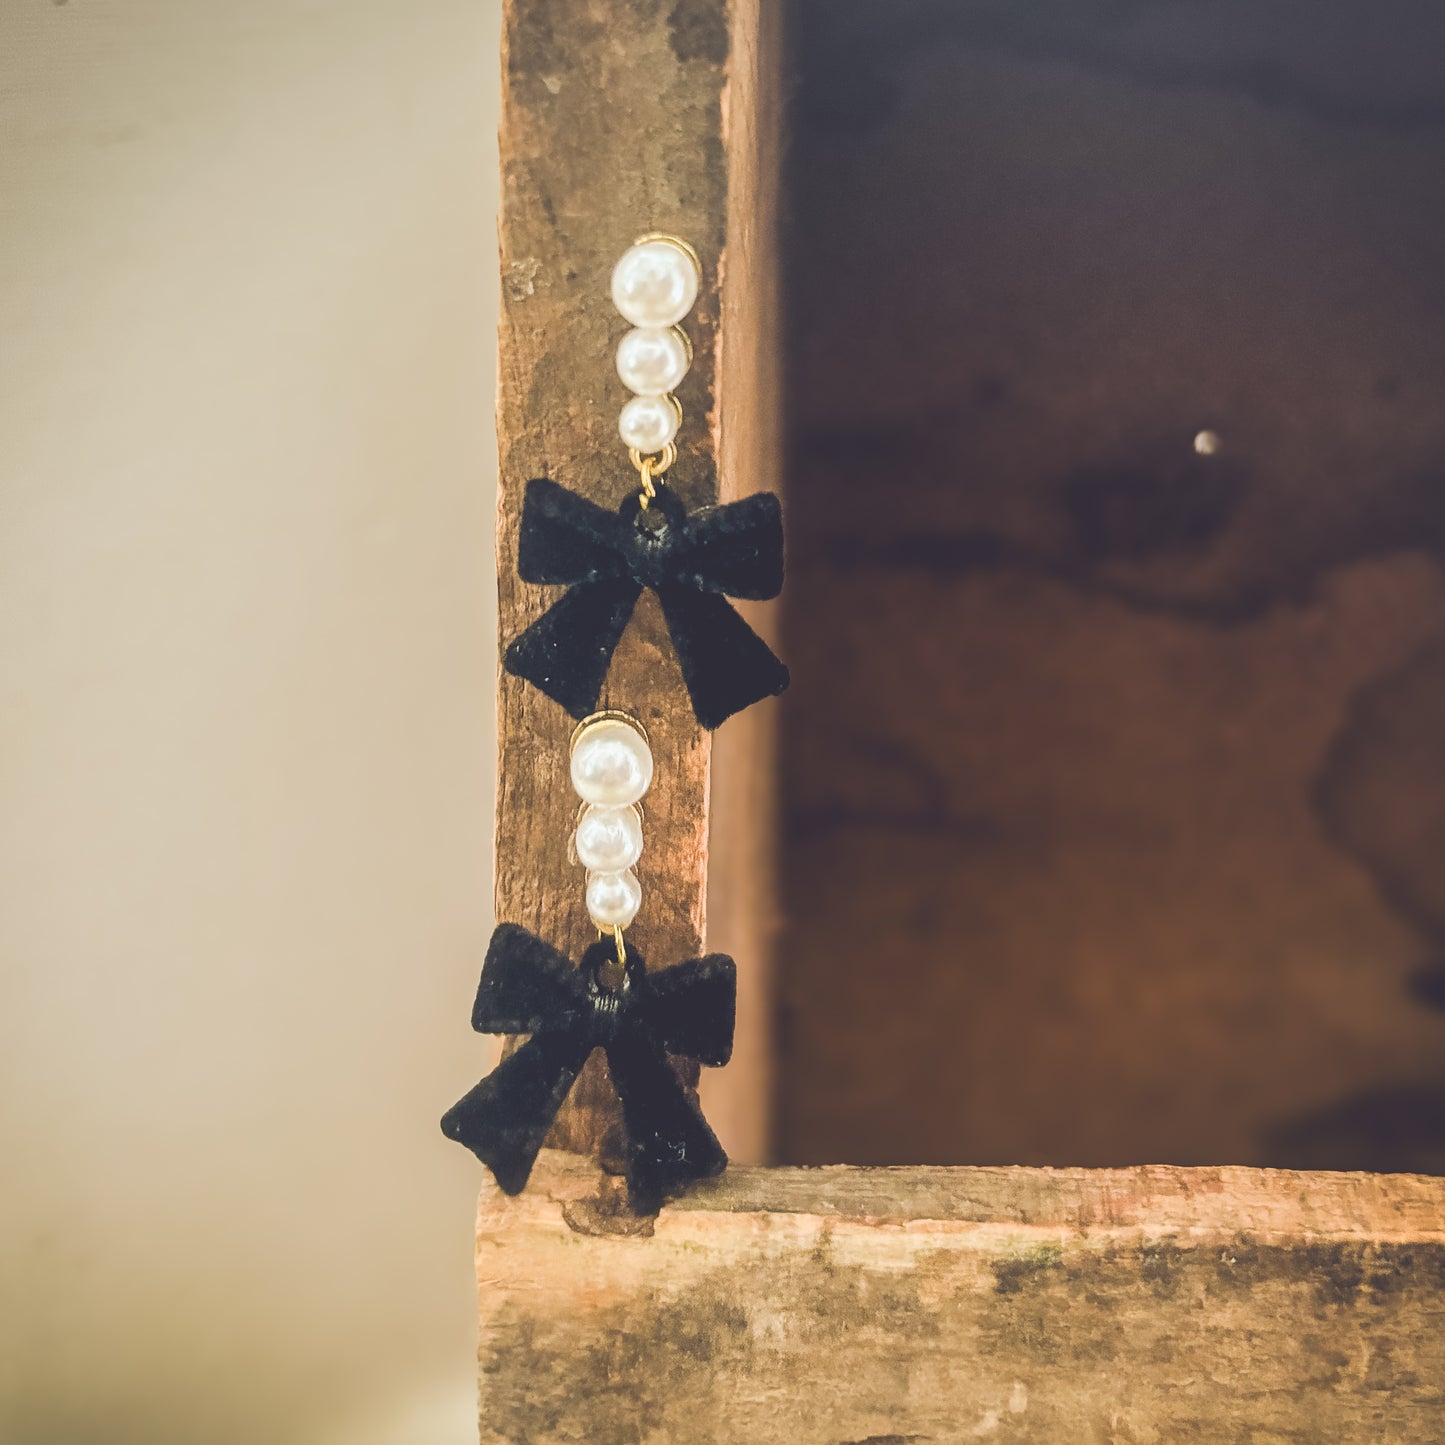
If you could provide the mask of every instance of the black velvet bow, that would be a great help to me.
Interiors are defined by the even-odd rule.
[[[783,532],[779,500],[767,492],[690,514],[670,490],[661,486],[646,509],[633,494],[613,513],[551,481],[538,478],[527,483],[520,530],[518,573],[525,582],[569,585],[569,591],[505,650],[505,670],[531,682],[580,720],[594,711],[614,652],[643,587],[654,589],[660,601],[699,724],[710,730],[758,700],[781,693],[790,681],[787,669],[726,600],[726,596],[758,600],[777,597],[783,583]]]
[[[735,1012],[736,972],[732,958],[714,953],[648,975],[643,958],[630,946],[616,987],[609,987],[602,970],[617,973],[615,944],[609,938],[589,947],[578,966],[522,927],[503,923],[493,933],[471,1020],[479,1033],[529,1033],[532,1037],[445,1114],[442,1131],[474,1152],[508,1195],[522,1191],[555,1116],[592,1049],[602,1046],[623,1109],[629,1194],[634,1208],[651,1209],[688,1182],[722,1173],[728,1159],[692,1097],[682,1086],[667,1059],[669,1052],[721,1067],[731,1055]]]

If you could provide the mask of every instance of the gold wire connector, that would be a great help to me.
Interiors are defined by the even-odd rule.
[[[617,981],[615,986],[605,980],[605,976],[600,979],[608,992],[616,992],[622,985],[625,980],[627,954],[622,927],[614,923],[610,931],[614,944],[615,959],[608,967],[618,969]],[[597,931],[599,942],[607,939],[610,932],[606,929],[599,927]]]
[[[655,479],[667,471],[677,459],[677,449],[675,443],[669,442],[660,453],[643,455],[637,448],[628,448],[629,458],[639,473],[641,484],[641,505],[645,510],[656,494]]]

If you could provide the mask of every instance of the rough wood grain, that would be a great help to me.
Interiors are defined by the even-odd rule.
[[[678,393],[686,415],[669,484],[692,506],[759,489],[750,469],[765,448],[755,420],[758,308],[746,299],[755,273],[771,265],[771,247],[759,246],[754,219],[760,212],[753,88],[756,67],[729,59],[751,54],[758,28],[756,4],[698,0],[620,6],[593,0],[510,0],[504,13],[500,247],[503,285],[497,414],[500,472],[497,542],[500,636],[503,648],[556,599],[557,590],[520,584],[514,571],[522,489],[527,479],[544,474],[604,505],[616,505],[637,481],[616,434],[617,412],[627,396],[613,370],[613,350],[626,327],[611,305],[607,283],[613,262],[640,233],[662,229],[686,237],[701,255],[705,280],[695,309],[684,324],[695,347],[695,364]],[[696,727],[657,602],[645,593],[615,659],[600,705],[630,711],[649,729],[657,777],[645,804],[646,850],[638,870],[646,901],[630,936],[656,965],[671,963],[699,952],[705,925],[710,739]],[[592,936],[582,901],[583,877],[566,855],[577,804],[565,776],[572,720],[539,692],[504,674],[500,683],[496,890],[497,918],[525,925],[576,956]],[[583,1074],[553,1133],[554,1143],[579,1150],[598,1149],[615,1117],[615,1103],[600,1055]]]
[[[613,1213],[616,1185],[573,1156],[545,1153],[529,1193],[510,1201],[490,1189],[481,1200],[478,1241],[482,1441],[574,1441],[828,1445],[894,1442],[1170,1442],[1309,1441],[1439,1442],[1445,1415],[1445,1180],[1421,1177],[1155,1167],[1100,1171],[1028,1169],[735,1169],[643,1225]]]

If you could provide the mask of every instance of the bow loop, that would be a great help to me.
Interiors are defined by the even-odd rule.
[[[502,924],[495,929],[487,953],[472,1014],[472,1027],[480,1033],[533,1034],[546,1029],[559,1030],[575,1024],[586,1004],[586,991],[570,959],[518,925]]]
[[[781,592],[784,576],[782,509],[776,495],[760,493],[738,501],[698,511],[687,517],[671,553],[672,580],[703,590],[749,600],[770,600]]]
[[[518,548],[518,574],[525,582],[545,584],[574,584],[628,576],[625,556],[628,529],[617,513],[611,512],[546,478],[536,478],[526,484]]]
[[[706,1066],[725,1066],[731,1056],[735,1024],[736,966],[731,958],[721,953],[685,961],[651,976],[647,1009],[649,1022],[669,1052],[695,1058]]]

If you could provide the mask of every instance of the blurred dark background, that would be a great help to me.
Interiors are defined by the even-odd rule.
[[[801,1162],[1223,1163],[1445,1172],[1445,8],[1435,0],[1238,0],[791,0],[786,249],[791,571],[784,622],[795,683],[784,714],[787,927],[781,948],[781,1158]]]

